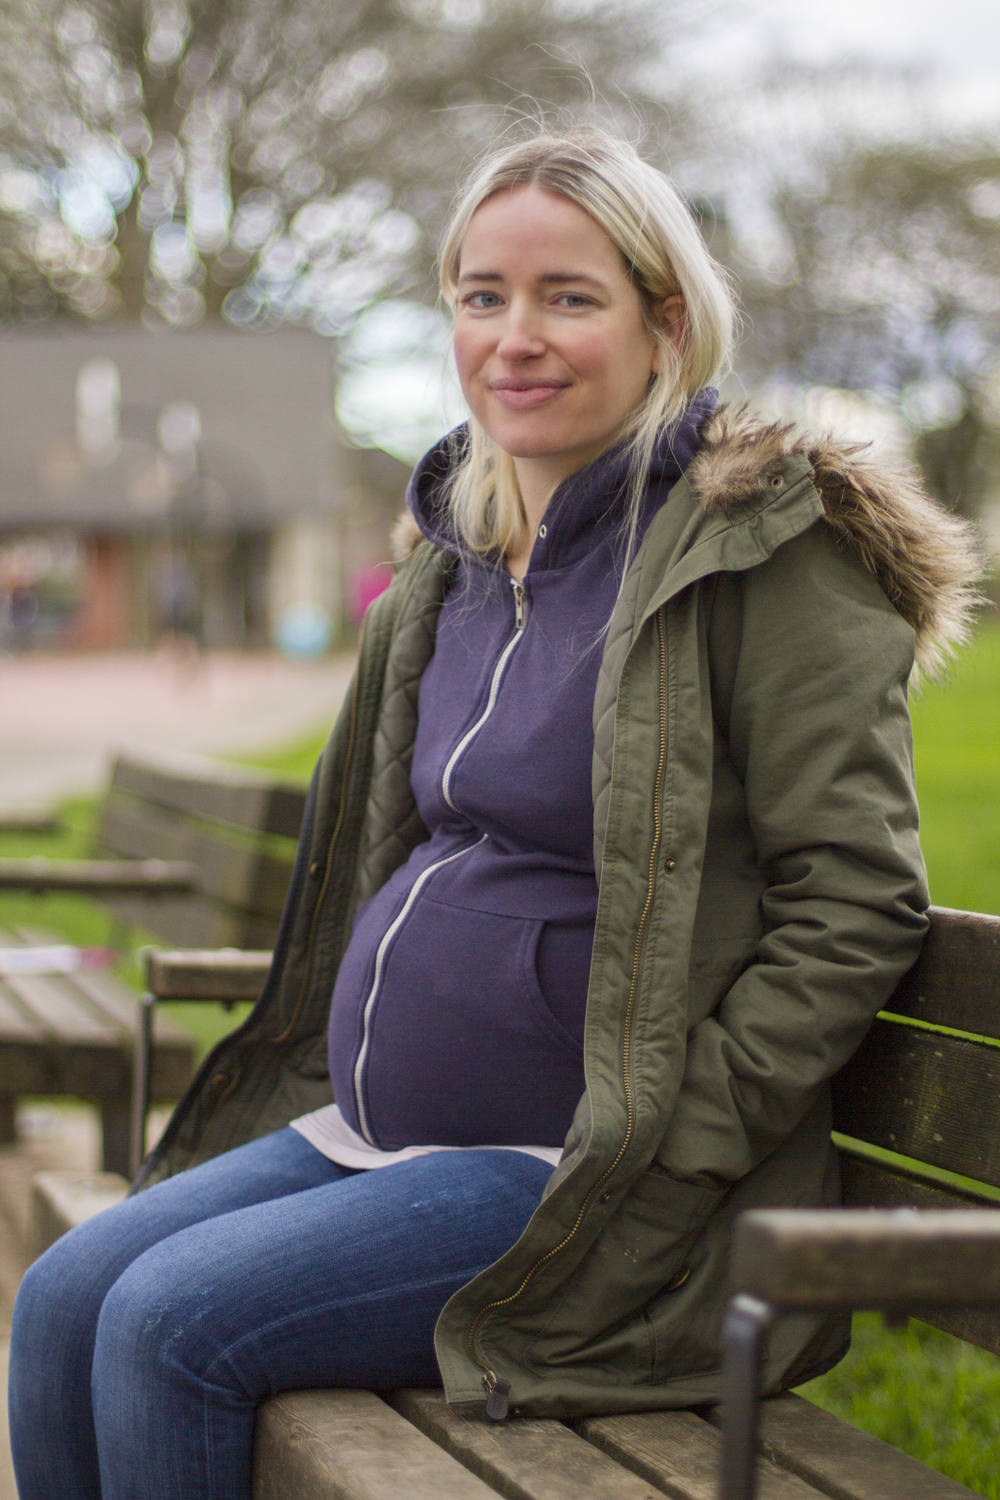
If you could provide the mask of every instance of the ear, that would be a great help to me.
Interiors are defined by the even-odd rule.
[[[654,317],[675,347],[679,345],[686,326],[686,304],[682,293],[675,293],[663,299],[654,307]],[[662,373],[659,349],[654,350],[652,368],[655,373]]]

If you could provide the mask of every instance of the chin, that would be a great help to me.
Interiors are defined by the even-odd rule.
[[[503,451],[513,458],[534,459],[552,459],[590,447],[596,439],[588,436],[578,437],[574,434],[552,433],[551,423],[545,424],[539,423],[530,425],[491,423],[489,427],[483,425],[488,435]]]

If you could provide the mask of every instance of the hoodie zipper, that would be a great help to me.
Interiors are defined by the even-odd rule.
[[[488,835],[484,834],[473,843],[433,863],[424,870],[413,884],[402,908],[383,936],[377,948],[373,980],[363,1011],[363,1036],[354,1070],[354,1088],[356,1109],[361,1132],[369,1144],[375,1144],[372,1138],[362,1095],[363,1074],[369,1048],[371,1019],[381,986],[385,958],[392,941],[406,920],[420,893],[431,876],[446,865],[470,852],[484,842]],[[495,705],[505,666],[524,632],[527,618],[526,592],[521,581],[511,579],[515,611],[515,632],[501,654],[493,671],[486,705],[480,717],[461,739],[449,758],[442,775],[441,789],[446,805],[457,811],[450,793],[452,776],[458,759],[489,718]]]
[[[511,1294],[488,1304],[481,1309],[468,1329],[466,1341],[468,1355],[483,1372],[483,1386],[487,1393],[486,1414],[492,1421],[503,1421],[508,1414],[510,1383],[500,1378],[480,1354],[477,1342],[478,1329],[487,1314],[510,1304],[516,1300],[541,1268],[562,1251],[575,1238],[595,1197],[620,1164],[632,1140],[635,1122],[633,1067],[634,1015],[645,946],[646,934],[655,890],[656,872],[662,836],[662,800],[667,748],[667,676],[664,613],[662,609],[655,615],[659,657],[659,750],[653,800],[653,838],[649,859],[646,897],[636,934],[630,986],[624,1019],[621,1067],[626,1110],[626,1129],[616,1157],[589,1191],[569,1232],[531,1267]]]
[[[515,613],[515,632],[499,657],[493,673],[486,705],[480,717],[460,740],[446,763],[442,776],[441,789],[445,804],[454,811],[458,811],[451,795],[451,784],[456,764],[467,747],[478,734],[491,715],[495,706],[502,677],[507,663],[523,635],[527,620],[527,598],[523,583],[512,578]]]

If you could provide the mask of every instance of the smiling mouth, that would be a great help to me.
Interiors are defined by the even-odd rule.
[[[567,384],[557,381],[532,380],[514,377],[502,379],[492,383],[490,388],[494,396],[508,409],[519,410],[531,409],[544,404],[568,388]]]

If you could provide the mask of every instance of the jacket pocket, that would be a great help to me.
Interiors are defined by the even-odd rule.
[[[684,1182],[654,1170],[643,1173],[631,1187],[555,1301],[558,1310],[529,1350],[528,1361],[537,1367],[598,1366],[605,1377],[632,1384],[649,1382],[654,1376],[655,1341],[646,1306],[686,1282],[687,1256],[727,1191]]]

